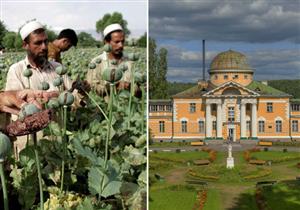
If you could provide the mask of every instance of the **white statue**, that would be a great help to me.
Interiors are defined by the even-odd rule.
[[[227,164],[227,168],[230,169],[234,168],[234,158],[232,156],[232,147],[231,143],[229,143],[228,148],[228,153]]]

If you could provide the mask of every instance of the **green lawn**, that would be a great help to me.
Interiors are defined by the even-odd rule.
[[[221,202],[220,195],[218,191],[214,189],[209,189],[208,192],[207,196],[207,200],[204,206],[203,210],[220,210],[221,208]]]
[[[150,210],[187,209],[191,209],[195,203],[197,190],[192,191],[188,190],[174,191],[166,187],[178,184],[183,184],[198,187],[195,181],[207,183],[208,194],[207,201],[204,208],[206,210],[222,209],[231,210],[257,210],[255,198],[255,190],[256,182],[261,181],[275,180],[280,182],[280,180],[294,180],[300,171],[296,166],[298,160],[293,160],[281,162],[267,166],[260,166],[249,164],[243,159],[243,152],[234,152],[233,155],[235,163],[235,168],[230,170],[226,168],[226,162],[227,152],[217,152],[217,158],[213,163],[203,166],[199,166],[186,163],[198,159],[204,159],[208,158],[208,153],[201,151],[197,152],[193,151],[191,152],[168,152],[150,153],[150,175],[154,180],[150,188]],[[273,190],[266,194],[269,202],[273,203],[273,200],[277,200],[281,197],[282,202],[291,205],[292,209],[300,209],[300,185],[294,188],[290,186],[282,186],[278,185],[278,189]],[[256,152],[251,155],[259,155],[256,158],[265,160],[289,156],[294,157],[298,157],[299,153],[293,152],[281,152],[270,151],[266,152]],[[158,181],[154,177],[155,172],[161,174],[164,178],[163,182]],[[286,209],[279,205],[271,204],[269,209]],[[219,177],[216,180],[209,176]],[[251,179],[244,179],[250,175]]]
[[[294,181],[289,181],[281,182],[272,186],[267,186],[263,187],[263,195],[266,201],[267,201],[267,205],[270,209],[275,210],[293,210],[300,209],[300,181]]]
[[[178,190],[173,190],[169,188],[165,188],[167,189],[151,190],[150,191],[149,208],[152,210],[191,210],[193,207],[196,201],[197,192],[195,190],[181,189],[177,191]]]
[[[260,151],[262,152],[257,152],[251,153],[251,157],[253,157],[257,159],[264,160],[276,160],[288,157],[297,158],[300,160],[300,152],[291,152],[273,151]]]

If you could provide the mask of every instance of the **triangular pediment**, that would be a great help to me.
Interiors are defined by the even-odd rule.
[[[228,81],[230,82],[225,83],[220,86],[213,89],[203,95],[204,97],[207,96],[222,96],[226,95],[231,96],[259,96],[260,94],[241,85],[232,81]]]

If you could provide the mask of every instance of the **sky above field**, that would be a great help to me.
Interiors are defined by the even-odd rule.
[[[20,0],[16,1],[12,0],[1,0],[1,18],[9,30],[16,31],[27,20],[35,18],[43,24],[47,25],[52,29],[59,32],[62,29],[67,28],[71,28],[77,31],[85,31],[90,33],[97,38],[101,38],[96,32],[96,21],[102,18],[107,13],[119,12],[122,13],[123,17],[128,23],[128,27],[131,32],[131,37],[139,37],[147,31],[147,0],[134,0],[126,1],[118,0],[120,1],[112,0],[108,1],[94,0],[85,1],[81,0],[74,1],[70,0],[62,0],[58,1],[50,0]]]
[[[238,51],[246,55],[248,59],[250,66],[255,69],[255,79],[260,80],[283,79],[300,79],[300,0],[261,0],[257,1],[251,0],[201,0],[195,1],[184,0],[180,1],[150,0],[149,9],[149,31],[150,37],[154,38],[159,48],[164,46],[168,51],[168,73],[167,77],[169,81],[195,82],[202,77],[202,39],[206,39],[206,69],[208,69],[212,58],[219,53],[230,49]]]

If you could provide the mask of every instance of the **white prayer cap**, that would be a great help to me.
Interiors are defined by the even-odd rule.
[[[38,29],[43,28],[45,27],[42,24],[35,20],[34,20],[32,21],[31,21],[27,23],[20,29],[20,34],[23,41],[31,32],[32,32]]]
[[[116,23],[117,24],[112,24],[107,26],[104,30],[103,32],[104,38],[109,34],[114,31],[120,30],[123,31],[123,29],[121,25]]]

